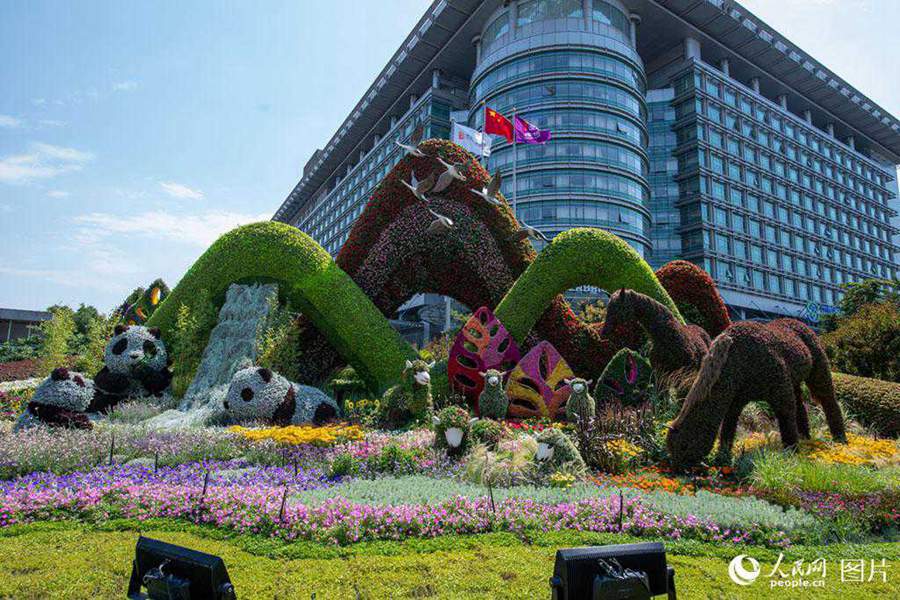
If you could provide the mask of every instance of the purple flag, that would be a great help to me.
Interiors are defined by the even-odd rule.
[[[526,121],[519,116],[515,116],[514,123],[515,136],[517,143],[534,144],[543,144],[547,142],[551,139],[551,130],[542,130]]]

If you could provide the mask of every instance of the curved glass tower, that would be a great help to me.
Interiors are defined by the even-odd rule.
[[[513,112],[537,126],[553,130],[553,141],[546,145],[517,145],[516,191],[518,216],[550,237],[573,226],[596,226],[613,231],[645,256],[651,248],[648,180],[646,78],[642,62],[635,49],[634,25],[619,0],[520,0],[510,2],[489,17],[477,43],[478,57],[470,88],[470,123],[481,129],[485,104],[511,119]],[[498,167],[504,175],[503,191],[510,203],[513,198],[513,146],[496,137],[494,150],[486,165],[492,171]]]

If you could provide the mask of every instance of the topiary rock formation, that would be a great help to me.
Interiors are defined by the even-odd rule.
[[[572,473],[582,473],[586,468],[584,461],[571,439],[559,429],[551,427],[542,431],[536,438],[538,445],[536,456],[540,471],[548,475],[560,471]]]
[[[481,374],[484,382],[483,389],[478,398],[478,414],[482,417],[494,419],[502,419],[506,418],[509,406],[509,402],[504,387],[504,378],[505,374],[493,369],[491,369]]]
[[[435,432],[435,438],[434,443],[436,448],[444,450],[451,456],[461,456],[467,451],[471,438],[471,427],[478,419],[472,418],[466,410],[458,406],[450,406],[442,410],[432,418]]]
[[[69,371],[65,368],[56,368],[36,389],[30,401],[14,426],[14,431],[30,428],[41,424],[53,427],[92,429],[92,424],[85,413],[94,396],[93,383],[81,374]]]
[[[645,358],[635,351],[626,348],[619,351],[608,364],[596,386],[595,396],[598,406],[604,406],[612,402],[617,402],[624,406],[638,406],[649,400],[652,387],[652,369],[650,364]]]
[[[722,458],[730,458],[739,416],[748,402],[755,400],[768,402],[777,419],[783,446],[794,447],[800,436],[809,437],[809,427],[802,401],[801,384],[806,383],[812,397],[823,408],[833,440],[846,443],[846,434],[841,410],[835,398],[828,359],[814,332],[802,323],[792,319],[780,319],[770,323],[742,322],[733,325],[714,340],[678,416],[671,425],[666,444],[673,464],[682,468],[703,460],[712,448],[717,435]]]
[[[592,419],[596,414],[596,403],[594,398],[590,395],[589,388],[592,382],[581,378],[574,378],[566,381],[572,390],[566,405],[566,417],[569,422],[574,423],[580,420],[585,420]]]
[[[401,382],[386,391],[382,398],[380,408],[382,425],[388,428],[396,428],[404,426],[415,420],[422,421],[427,419],[433,409],[430,371],[435,363],[427,363],[422,360],[418,359],[413,361],[407,360],[401,375]]]
[[[622,289],[612,295],[607,306],[606,319],[603,326],[603,335],[609,336],[610,332],[636,324],[647,334],[652,343],[652,349],[650,353],[650,363],[658,375],[664,375],[682,371],[696,371],[707,351],[711,342],[709,334],[700,326],[691,324],[685,325],[665,306],[652,298],[629,289]]]

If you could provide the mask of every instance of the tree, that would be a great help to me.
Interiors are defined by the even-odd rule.
[[[41,347],[38,374],[43,377],[48,375],[57,367],[67,366],[70,340],[75,333],[75,324],[72,310],[64,306],[55,306],[48,309],[53,315],[51,319],[41,324],[43,339]]]
[[[863,306],[881,303],[890,303],[900,307],[900,281],[896,280],[872,279],[867,279],[859,282],[849,282],[841,286],[844,291],[844,295],[839,304],[839,313],[832,315],[825,315],[820,322],[821,329],[825,332],[835,331],[840,325],[842,320],[856,315]]]
[[[101,316],[99,310],[93,306],[81,303],[78,309],[74,311],[74,315],[73,315],[77,333],[84,335],[88,335],[89,329],[92,323]]]
[[[884,301],[861,305],[851,316],[841,318],[835,330],[821,337],[834,369],[847,374],[880,379],[889,381],[900,382],[900,307],[897,303]]]

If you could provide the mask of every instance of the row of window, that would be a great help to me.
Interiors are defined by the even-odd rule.
[[[545,223],[549,225],[598,226],[596,227],[626,229],[643,236],[648,236],[650,223],[646,216],[639,211],[625,207],[588,200],[543,200],[521,203],[517,209],[519,217],[530,225],[539,226]]]
[[[707,104],[712,107],[707,114],[714,122],[725,124],[727,129],[734,129],[739,113],[754,120],[758,130],[764,145],[775,144],[778,151],[793,152],[804,165],[811,158],[822,157],[883,189],[893,177],[878,167],[874,167],[851,150],[844,150],[838,147],[832,138],[826,138],[815,128],[780,108],[775,108],[745,92],[739,92],[719,79],[719,74],[697,70],[676,82],[676,95],[694,88],[712,97],[723,101],[724,105],[707,100]]]
[[[745,192],[742,186],[747,186],[773,199],[762,201],[764,206],[772,206],[767,211],[774,213],[779,200],[786,205],[782,207],[784,216],[787,216],[788,205],[814,212],[834,222],[843,224],[885,241],[891,238],[891,227],[887,211],[876,210],[868,206],[871,214],[869,218],[861,217],[855,212],[843,206],[821,200],[810,194],[793,187],[788,187],[783,183],[766,176],[748,176],[748,169],[733,161],[727,161],[716,154],[700,150],[697,156],[699,165],[717,175],[729,177],[732,184],[728,199],[735,204],[743,204],[745,199],[749,204],[756,204],[760,197],[751,192]],[[693,155],[682,155],[681,167],[687,172],[693,167],[692,161]],[[725,183],[715,180],[711,188],[718,193],[724,194]]]
[[[793,300],[818,303],[832,306],[837,303],[841,295],[838,291],[818,284],[809,282],[792,277],[743,266],[725,260],[715,259],[706,259],[704,267],[723,287],[731,287],[755,290],[788,297]]]
[[[558,138],[551,143],[543,145],[534,145],[516,144],[516,158],[519,167],[534,164],[553,162],[581,161],[605,165],[629,171],[640,177],[646,177],[648,173],[648,164],[646,159],[636,151],[628,149],[614,143],[590,140],[574,140]],[[512,167],[514,156],[512,145],[494,152],[488,160],[489,169]]]
[[[567,131],[593,133],[621,138],[641,147],[647,147],[647,135],[637,123],[625,117],[600,111],[561,107],[554,107],[550,109],[524,111],[520,113],[523,118],[542,129],[549,129],[555,133]],[[477,128],[483,127],[483,111],[478,110],[472,118]]]
[[[559,73],[568,75],[586,73],[597,74],[619,80],[644,94],[647,89],[643,73],[623,60],[609,55],[586,51],[559,51],[547,52],[532,56],[521,57],[502,64],[488,71],[472,88],[471,97],[473,106],[477,105],[485,94],[502,85],[521,78],[549,73]]]
[[[506,114],[513,107],[524,108],[531,104],[543,101],[573,101],[589,103],[597,103],[622,110],[644,121],[646,117],[646,111],[642,97],[611,84],[586,81],[558,80],[524,85],[488,98],[487,103],[497,111]]]
[[[541,171],[518,173],[517,178],[518,197],[555,193],[596,194],[614,197],[645,205],[649,199],[649,192],[645,187],[633,179],[620,175],[586,170],[570,169],[555,169],[551,171]],[[513,178],[507,175],[503,178],[502,191],[507,198],[512,198]]]

